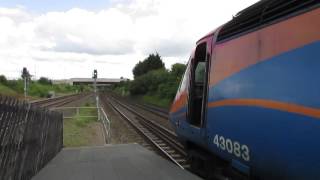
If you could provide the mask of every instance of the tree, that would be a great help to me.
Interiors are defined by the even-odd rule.
[[[7,85],[8,81],[6,77],[4,75],[0,75],[0,83],[6,85]]]
[[[175,96],[181,80],[187,66],[179,63],[173,64],[170,71],[166,69],[163,63],[159,54],[151,54],[143,61],[139,61],[135,66],[133,70],[134,80],[121,83],[114,85],[114,91],[121,94],[129,94],[135,96],[143,96],[143,98],[151,98],[147,101],[157,104],[164,104],[168,105],[173,100]]]
[[[180,79],[181,79],[181,78],[184,73],[186,69],[186,65],[185,64],[177,63],[175,64],[173,64],[171,70],[172,75]]]
[[[38,83],[45,85],[52,85],[52,81],[45,77],[40,77],[40,80],[39,78]]]
[[[150,71],[160,69],[164,69],[165,67],[160,55],[157,53],[155,54],[151,54],[143,61],[142,62],[140,61],[136,64],[133,70],[133,72],[134,78],[135,78],[144,74],[148,73]]]
[[[129,88],[130,94],[135,95],[154,94],[156,94],[158,90],[159,86],[159,85],[163,84],[167,82],[172,82],[170,74],[166,69],[157,69],[159,70],[154,70],[140,76],[135,79],[135,80],[131,82]]]

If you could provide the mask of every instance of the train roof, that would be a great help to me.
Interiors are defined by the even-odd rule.
[[[216,30],[213,30],[201,38],[196,42],[197,44],[204,39],[210,36],[213,36],[215,34]]]
[[[278,22],[287,18],[310,10],[314,8],[318,8],[320,4],[319,0],[283,0],[260,0],[260,1],[250,6],[239,12],[234,16],[232,20],[223,25],[219,32],[217,39],[218,42],[228,40],[256,30],[274,23]],[[209,33],[197,41],[199,42],[203,39],[216,33],[217,29]]]

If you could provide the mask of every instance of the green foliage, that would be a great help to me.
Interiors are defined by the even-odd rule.
[[[166,108],[170,106],[171,102],[171,100],[169,99],[161,98],[156,96],[144,95],[142,98],[142,100],[146,103],[155,105],[161,107]]]
[[[52,85],[52,81],[45,77],[40,77],[40,78],[37,82],[44,85]]]
[[[142,62],[140,62],[134,67],[133,71],[135,79],[132,81],[122,82],[113,86],[113,90],[117,93],[121,95],[129,95],[138,97],[142,97],[143,101],[148,103],[153,104],[164,107],[168,107],[171,103],[174,98],[179,85],[186,68],[186,65],[178,63],[172,65],[171,71],[166,70],[160,56],[152,54]],[[155,60],[156,63],[152,64]]]
[[[143,95],[147,94],[151,95],[155,95],[161,98],[166,98],[171,100],[173,99],[175,95],[181,79],[183,73],[185,69],[185,65],[181,64],[174,64],[171,71],[168,71],[164,69],[162,69],[151,71],[145,74],[138,77],[133,81],[129,85],[129,90],[131,95]]]
[[[129,89],[130,81],[128,80],[126,81],[122,81],[119,83],[114,85],[113,87],[113,91],[114,91],[118,94],[123,95],[121,96],[125,96],[129,95]]]
[[[49,97],[50,86],[44,85],[39,83],[31,82],[31,85],[30,83],[29,88],[28,95],[33,96],[37,96],[43,98],[45,98]]]
[[[23,80],[19,79],[21,80],[11,80],[7,82],[6,86],[15,91],[19,94],[22,94],[24,90],[23,91],[24,87],[24,83]]]
[[[48,81],[42,81],[38,80],[40,81],[30,81],[29,83],[28,90],[28,94],[29,96],[45,98],[50,96],[49,92],[54,92],[61,95],[73,93],[80,92],[80,86],[74,86],[66,84],[62,84],[54,85],[48,84]],[[6,83],[2,83],[4,82],[3,78],[0,83],[1,87],[0,88],[0,92],[5,95],[11,95],[15,96],[22,95],[24,91],[24,83],[22,79],[16,80],[7,80]],[[89,91],[90,87],[87,86],[83,86],[82,89],[84,91]]]
[[[136,64],[133,70],[133,74],[135,78],[144,74],[148,73],[150,71],[160,69],[164,69],[165,67],[163,62],[159,54],[158,53],[154,54],[150,54],[144,61],[141,62],[140,60],[138,64]]]
[[[16,96],[17,95],[16,91],[15,91],[8,87],[0,83],[0,94],[11,96]]]
[[[158,87],[160,84],[165,82],[169,80],[170,79],[170,75],[168,71],[164,69],[161,69],[157,70],[151,71],[147,73],[136,78],[129,86],[129,90],[131,95],[143,95],[148,93],[151,94],[155,93],[158,89]]]
[[[79,111],[79,115],[74,115],[73,118],[69,119],[64,119],[63,138],[65,148],[66,147],[73,147],[84,146],[89,145],[92,137],[91,136],[92,130],[90,126],[97,122],[97,118],[93,117],[82,117],[85,116],[97,116],[97,110],[93,108],[94,109],[80,109]],[[93,104],[86,104],[86,106],[93,106]]]
[[[4,75],[0,75],[0,83],[4,85],[7,85],[8,81],[6,77]]]
[[[175,64],[173,64],[171,70],[172,75],[178,78],[180,82],[182,76],[183,76],[184,73],[186,69],[186,65],[185,64],[177,63]]]

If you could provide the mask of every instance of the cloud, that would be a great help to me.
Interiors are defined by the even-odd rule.
[[[194,47],[197,40],[210,31],[231,19],[236,13],[258,0],[244,0],[240,1],[228,0],[223,1],[201,0],[192,0],[188,1],[180,0],[125,0],[117,1],[113,0],[110,8],[94,11],[78,8],[57,12],[48,12],[36,14],[29,10],[22,7],[14,8],[0,8],[0,73],[7,72],[13,76],[14,65],[27,66],[52,78],[57,78],[81,76],[84,71],[90,75],[91,68],[100,67],[103,76],[132,77],[131,71],[135,63],[143,59],[150,53],[158,52],[163,57],[167,67],[176,62],[186,62],[190,52]],[[68,73],[64,74],[62,69],[70,69]],[[21,67],[16,67],[18,73]],[[52,73],[54,68],[58,73]]]
[[[25,21],[32,19],[32,15],[29,13],[27,13],[23,7],[15,8],[4,8],[0,7],[0,17],[7,17],[14,20],[15,21],[20,21],[18,22]]]
[[[50,47],[44,47],[44,50],[48,50],[62,52],[70,52],[94,54],[98,55],[109,54],[127,54],[133,52],[134,48],[133,49],[134,43],[133,38],[127,31],[133,27],[132,22],[129,16],[120,12],[119,10],[115,9],[104,10],[97,12],[92,12],[80,9],[72,9],[66,12],[58,12],[48,13],[35,19],[36,26],[35,31],[39,38],[44,39],[49,37],[54,46]]]

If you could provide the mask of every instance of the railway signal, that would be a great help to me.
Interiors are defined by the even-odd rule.
[[[96,104],[98,116],[98,120],[100,120],[100,114],[99,107],[100,109],[99,104],[99,97],[97,93],[97,85],[96,81],[97,81],[98,74],[96,69],[94,69],[93,73],[94,87],[94,91],[96,100]]]
[[[94,81],[94,91],[96,94],[97,90],[96,86],[96,82],[98,75],[98,74],[96,69],[94,69],[93,73],[93,77],[92,77]]]
[[[24,98],[26,98],[27,94],[28,85],[30,80],[31,75],[30,74],[26,67],[23,67],[22,74],[21,78],[22,77],[24,81]]]

